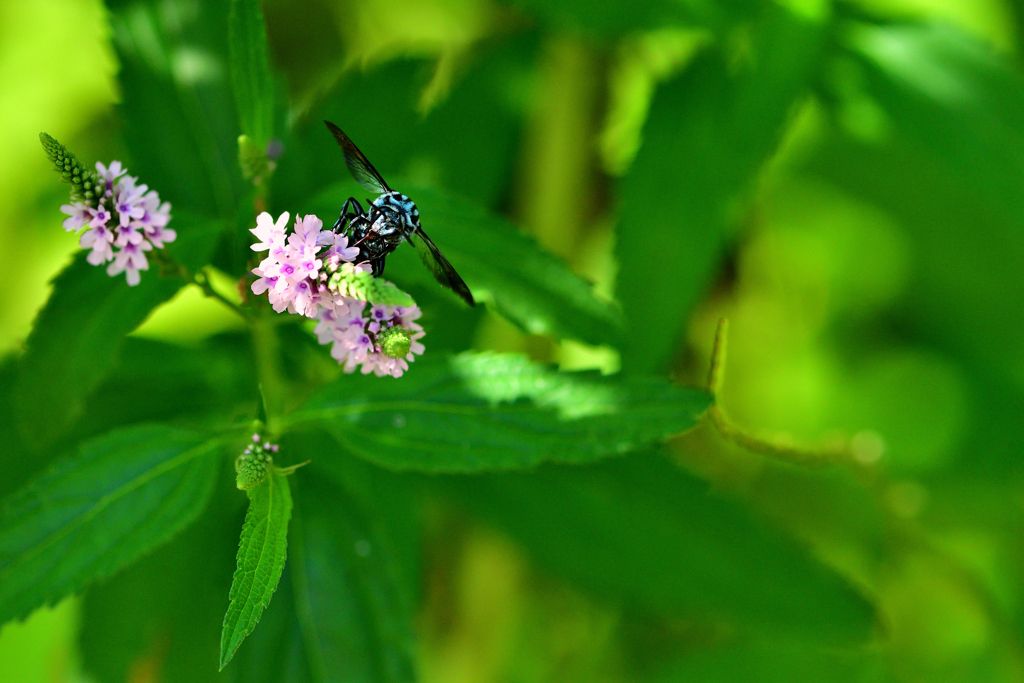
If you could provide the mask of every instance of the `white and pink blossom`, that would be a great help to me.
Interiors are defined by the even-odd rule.
[[[336,257],[347,256],[350,262],[359,252],[347,247],[347,237],[329,232],[324,233],[322,221],[314,215],[297,216],[291,233],[286,235],[285,229],[290,215],[286,211],[275,221],[269,213],[263,212],[257,218],[257,227],[250,230],[259,241],[250,247],[256,252],[268,251],[267,255],[252,272],[259,277],[250,287],[255,295],[267,294],[269,301],[276,312],[287,311],[315,319],[322,309],[334,311],[336,307],[334,296],[324,284],[326,277],[325,264],[320,252]]]
[[[422,314],[416,305],[408,307],[375,305],[364,315],[369,302],[330,292],[326,283],[343,262],[354,263],[360,248],[350,246],[346,235],[323,229],[322,221],[313,215],[297,217],[290,235],[284,231],[290,216],[285,212],[276,221],[265,211],[257,217],[257,227],[251,230],[258,241],[250,248],[268,254],[252,272],[257,278],[251,285],[252,292],[258,296],[265,294],[276,312],[286,311],[318,320],[314,332],[320,344],[331,345],[331,354],[348,374],[358,369],[364,374],[400,377],[417,355],[423,354],[423,329],[415,321]],[[394,358],[386,354],[381,339],[396,325],[409,341],[409,350],[404,357]],[[355,266],[358,271],[369,272],[369,265],[362,263]]]
[[[358,367],[363,374],[373,373],[378,376],[389,376],[400,377],[408,368],[408,364],[426,349],[420,340],[425,333],[422,327],[414,322],[422,314],[417,306],[405,307],[373,306],[368,317],[362,317],[367,302],[357,302],[349,303],[349,315],[338,316],[326,311],[320,313],[318,326],[314,330],[321,344],[332,344],[331,355],[342,365],[345,372],[352,373]],[[393,358],[384,353],[378,340],[382,332],[394,326],[398,326],[404,329],[410,340],[409,352],[402,358]]]
[[[98,162],[96,168],[105,185],[104,195],[97,207],[91,207],[80,201],[61,206],[61,211],[69,216],[62,222],[65,229],[72,232],[87,227],[80,237],[80,247],[91,250],[85,259],[92,265],[108,264],[107,271],[112,277],[124,272],[128,285],[133,286],[140,282],[140,271],[150,268],[145,252],[163,248],[178,237],[176,231],[167,227],[170,217],[170,203],[161,203],[158,193],[128,174],[119,161],[113,161],[107,166]]]
[[[70,216],[63,221],[63,226],[66,231],[75,231],[88,224],[92,217],[88,206],[82,202],[77,201],[70,204],[63,205],[59,208],[62,212]]]
[[[149,264],[144,252],[153,249],[152,245],[147,241],[143,241],[137,244],[127,243],[114,255],[114,259],[107,269],[108,275],[115,276],[125,271],[127,283],[131,286],[137,285],[140,280],[139,270],[148,270]]]

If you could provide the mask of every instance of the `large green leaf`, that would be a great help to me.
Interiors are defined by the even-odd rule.
[[[161,275],[155,262],[136,287],[128,287],[123,277],[109,277],[103,268],[86,263],[84,250],[54,281],[52,294],[36,319],[26,344],[27,350],[20,363],[15,402],[15,415],[26,441],[35,445],[48,445],[74,422],[84,408],[83,400],[94,390],[115,362],[127,334],[140,325],[156,307],[170,299],[187,281],[178,275]],[[219,235],[218,224],[183,217],[170,223],[179,231],[179,239],[167,247],[169,253],[182,263],[193,269],[205,264]]]
[[[83,444],[79,451],[36,478],[7,501],[0,515],[0,623],[26,614],[38,606],[54,602],[98,578],[106,577],[174,536],[202,513],[215,483],[218,443],[202,435],[158,425],[144,425],[118,430]]]
[[[586,468],[546,465],[531,474],[508,473],[447,480],[457,494],[474,509],[514,535],[545,564],[597,592],[633,602],[654,611],[760,627],[773,634],[784,633],[836,642],[865,641],[875,625],[873,608],[850,584],[815,560],[807,549],[756,521],[734,502],[708,495],[707,486],[673,465],[657,453],[649,452],[627,458],[613,459]]]
[[[47,444],[41,450],[38,441],[32,446],[25,443],[17,422],[12,419],[0,421],[0,466],[6,474],[0,482],[0,500],[17,490],[32,476],[44,470],[58,457],[77,448],[80,442],[119,427],[145,422],[187,418],[193,423],[213,424],[237,417],[240,404],[249,412],[256,395],[256,381],[252,373],[253,364],[247,336],[231,334],[208,339],[198,346],[188,347],[131,336],[127,337],[108,375],[97,388],[82,400],[82,410],[75,424],[57,439],[47,434]],[[15,415],[13,407],[18,397],[15,391],[18,367],[17,358],[11,358],[0,366],[0,414]]]
[[[314,677],[311,667],[309,652],[304,639],[302,626],[296,612],[291,565],[294,559],[285,566],[288,570],[283,573],[275,598],[266,609],[258,626],[240,646],[235,656],[220,675],[234,675],[234,680],[252,683],[323,683],[323,677]],[[293,556],[295,542],[293,538]]]
[[[733,74],[723,53],[712,51],[698,58],[686,73],[658,89],[644,131],[644,142],[629,173],[620,183],[621,200],[617,252],[620,265],[617,289],[630,329],[639,331],[626,338],[622,360],[624,370],[645,371],[665,368],[687,314],[708,289],[725,247],[727,231],[734,224],[740,200],[747,198],[758,172],[777,147],[793,107],[805,91],[820,60],[821,27],[774,5],[768,5],[753,37],[751,65]]]
[[[207,510],[187,529],[169,543],[109,578],[89,587],[81,602],[79,642],[83,670],[97,683],[124,683],[139,676],[141,663],[150,662],[156,665],[161,683],[223,683],[223,675],[217,671],[220,623],[224,610],[224,598],[230,587],[232,563],[243,511],[242,497],[237,495],[230,460],[222,459],[219,464],[223,472]],[[250,683],[250,678],[236,679]]]
[[[244,406],[246,413],[250,412],[258,394],[249,336],[243,333],[234,333],[208,339],[197,345],[187,347],[155,340],[130,336],[125,341],[115,365],[101,384],[86,399],[81,419],[68,436],[79,438],[120,425],[149,421],[177,419],[187,415],[192,420],[206,420],[212,423],[226,417],[237,417],[239,407]],[[145,401],[139,401],[140,393],[144,393]]]
[[[403,683],[416,680],[415,650],[413,635],[413,611],[408,578],[404,576],[386,527],[344,487],[315,477],[305,477],[298,494],[296,537],[292,572],[296,595],[296,608],[302,622],[312,669],[319,680],[370,683]]]
[[[533,239],[519,232],[505,220],[473,203],[415,183],[401,183],[402,190],[417,203],[425,230],[469,285],[477,301],[486,301],[527,332],[573,338],[594,344],[616,343],[621,333],[621,317],[614,305],[595,296],[591,285],[570,271],[562,261],[541,249]],[[409,246],[402,246],[388,258],[386,275],[401,284],[408,282],[433,282],[432,276]],[[348,196],[364,194],[354,183],[336,184],[313,201],[314,212],[323,217],[335,214]]]
[[[703,683],[790,683],[794,681],[813,681],[817,683],[880,683],[890,680],[878,651],[867,652],[822,650],[804,641],[767,641],[735,644],[694,653],[665,668],[654,677],[651,683],[688,683],[692,681]]]
[[[508,0],[508,4],[512,4],[537,15],[542,20],[559,30],[583,31],[596,36],[619,36],[627,32],[673,25],[701,26],[721,30],[745,14],[749,6],[756,4],[746,0],[654,0],[640,3],[624,0]]]
[[[232,79],[241,132],[249,136],[259,146],[264,146],[273,134],[275,101],[274,82],[268,57],[266,28],[259,0],[232,0],[229,21],[229,39]]]
[[[416,571],[411,561],[419,542],[407,486],[395,476],[342,452],[327,436],[318,432],[284,437],[280,451],[297,458],[313,457],[313,463],[295,473],[295,508],[289,547],[289,560],[279,590],[253,634],[246,639],[225,671],[241,681],[256,683],[301,682],[307,681],[377,683],[414,680],[413,611]]]
[[[284,428],[313,427],[326,429],[351,452],[390,468],[442,472],[527,468],[545,461],[583,463],[640,448],[691,428],[709,404],[711,398],[701,390],[678,387],[660,379],[604,377],[595,372],[561,373],[513,354],[467,353],[453,357],[418,360],[400,380],[392,382],[371,376],[343,376],[332,382],[295,413],[283,419]]]
[[[1011,371],[1020,387],[1024,348],[1024,284],[1019,268],[1024,261],[1024,196],[1019,179],[1024,177],[1024,77],[1019,70],[980,41],[950,27],[919,25],[858,26],[848,34],[846,57],[854,57],[861,68],[864,87],[882,109],[888,135],[877,145],[839,139],[825,149],[814,169],[859,196],[867,198],[892,213],[912,238],[913,283],[901,317],[948,349],[999,377]]]
[[[236,567],[229,596],[230,603],[225,615],[221,637],[220,664],[221,670],[231,660],[242,641],[255,628],[278,585],[286,558],[288,524],[292,514],[292,500],[287,477],[273,469],[261,484],[248,491],[250,505],[241,534]]]
[[[959,361],[969,380],[974,419],[958,465],[999,477],[1020,468],[1019,445],[1024,435],[1018,416],[1024,408],[1024,284],[1019,267],[1024,261],[1024,199],[1019,179],[1024,176],[1024,77],[1015,65],[978,40],[952,27],[914,24],[855,26],[845,35],[840,53],[845,67],[854,66],[855,84],[869,95],[881,126],[876,140],[833,135],[810,166],[811,170],[858,198],[880,206],[896,219],[907,238],[911,277],[899,307],[889,315],[903,333]],[[840,107],[841,121],[851,116]]]

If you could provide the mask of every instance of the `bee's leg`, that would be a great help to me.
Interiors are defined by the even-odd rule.
[[[385,266],[385,256],[379,257],[370,261],[372,275],[375,277],[379,277],[383,274]]]
[[[344,231],[353,218],[364,213],[362,208],[358,201],[354,197],[350,197],[344,204],[340,213],[339,218],[331,229],[335,232]]]

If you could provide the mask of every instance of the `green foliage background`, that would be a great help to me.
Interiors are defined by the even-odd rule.
[[[1024,104],[1024,5],[1018,0],[313,0],[250,2],[44,0],[0,3],[0,268],[8,285],[0,302],[0,497],[0,620],[0,652],[0,681],[290,681],[429,682],[1024,681]],[[389,257],[387,274],[423,306],[427,351],[402,379],[346,377],[297,321],[254,329],[185,280],[148,271],[135,289],[85,263],[57,208],[67,197],[37,145],[45,130],[86,161],[118,159],[174,205],[175,257],[193,269],[213,263],[212,283],[230,293],[245,271],[254,205],[329,218],[356,189],[320,119],[337,121],[393,185],[418,201],[428,231],[485,304],[470,311],[437,287],[407,247]],[[252,417],[260,377],[285,465],[313,461],[287,478],[287,560],[278,589],[259,583],[262,619],[220,674],[218,650],[246,506],[229,466],[247,436],[228,428]],[[729,357],[717,405],[739,429],[775,447],[745,451],[700,417],[714,331],[720,317],[730,318]],[[255,187],[238,169],[238,134],[283,141],[284,153],[269,181]],[[787,447],[827,447],[850,440],[838,464],[791,465]]]

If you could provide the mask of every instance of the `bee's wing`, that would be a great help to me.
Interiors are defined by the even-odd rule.
[[[343,150],[347,167],[354,178],[366,190],[379,194],[389,192],[390,188],[372,165],[342,130],[334,124],[325,120],[325,124]]]
[[[476,305],[474,299],[468,287],[439,249],[421,229],[416,230],[416,242],[411,236],[408,240],[416,249],[425,265],[433,274],[436,280],[443,286],[452,290],[470,306]]]

